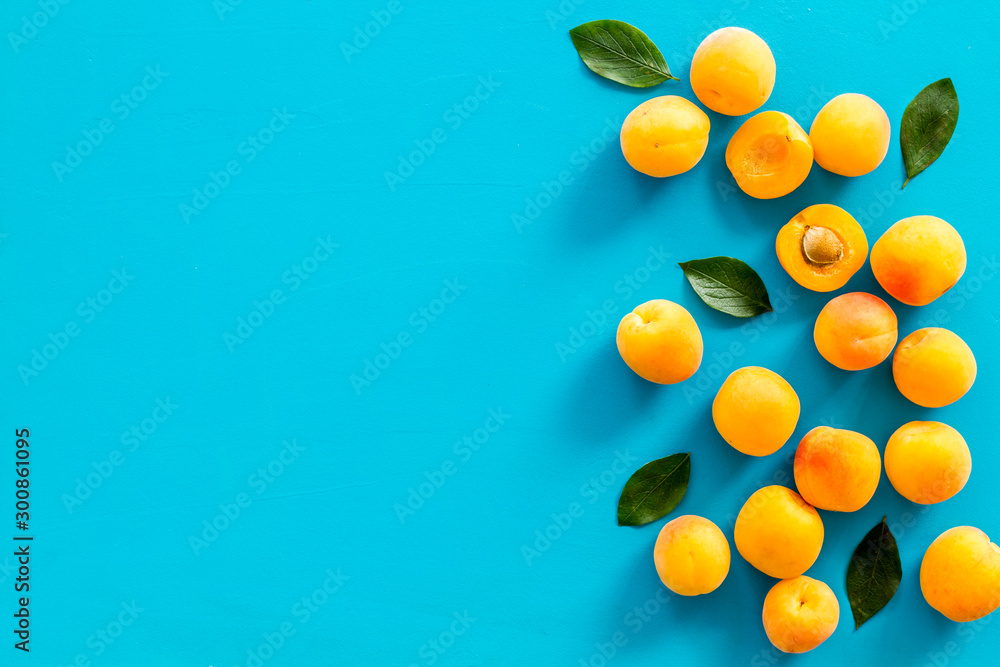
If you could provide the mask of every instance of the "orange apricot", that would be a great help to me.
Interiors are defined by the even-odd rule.
[[[891,135],[889,119],[880,105],[865,95],[853,93],[845,93],[832,98],[817,114],[810,129],[810,135],[817,164],[828,171],[844,176],[852,177],[867,174],[880,165],[888,151]]]
[[[808,652],[826,641],[836,629],[839,622],[839,604],[836,596],[826,583],[806,576],[801,575],[790,579],[785,579],[774,585],[765,597],[762,618],[766,634],[773,645],[782,652],[794,654]]]
[[[896,315],[885,301],[871,294],[856,292],[839,295],[827,303],[818,315],[814,328],[814,339],[817,349],[823,358],[838,368],[853,371],[871,368],[887,359],[897,341],[898,327]]]
[[[893,487],[904,497],[913,502],[924,504],[935,504],[951,498],[963,488],[970,477],[972,464],[970,448],[957,430],[941,422],[925,421],[914,421],[903,425],[892,434],[885,448],[885,463],[886,473]]]
[[[718,431],[725,441],[742,453],[754,456],[763,456],[771,454],[781,448],[794,432],[800,413],[800,404],[797,394],[787,381],[775,372],[759,367],[745,367],[734,372],[723,382],[713,402],[712,410],[713,420]]]
[[[809,431],[800,442],[794,460],[794,476],[797,489],[805,501],[819,509],[844,512],[852,512],[861,509],[872,497],[877,489],[881,473],[881,460],[878,449],[874,442],[862,434],[847,430],[820,426]]]
[[[710,520],[696,515],[685,515],[672,520],[662,527],[654,546],[654,565],[661,580],[671,591],[684,596],[692,596],[710,593],[721,585],[729,572],[731,555],[728,541],[720,529]]]
[[[804,501],[800,495],[787,487],[772,485],[760,489],[750,496],[738,514],[734,529],[734,541],[741,556],[754,567],[769,576],[782,579],[799,576],[811,567],[820,554],[824,537],[823,523],[816,509]]]
[[[952,621],[961,622],[975,621],[990,614],[1000,606],[1000,548],[980,529],[969,526],[959,526],[947,530],[932,542],[925,553],[921,565],[919,578],[922,592],[929,605]]]
[[[646,101],[634,109],[625,120],[620,135],[621,146],[625,159],[635,169],[652,177],[668,177],[688,171],[700,161],[707,147],[710,127],[709,118],[701,109],[687,99],[677,96],[662,96]]]
[[[678,304],[665,300],[659,299],[643,303],[624,316],[619,325],[616,338],[618,349],[622,358],[631,369],[646,380],[661,384],[672,384],[683,381],[695,373],[700,365],[703,353],[703,340],[696,322],[687,310]]]
[[[716,112],[732,116],[747,114],[762,106],[771,94],[775,82],[776,64],[770,48],[758,35],[746,29],[737,27],[724,27],[709,34],[699,45],[692,58],[690,69],[690,83],[695,94],[704,105]]]
[[[892,225],[872,247],[871,258],[871,268],[876,279],[887,292],[902,303],[913,306],[927,305],[942,295],[955,285],[964,273],[967,263],[966,249],[959,233],[948,222],[933,216],[920,215],[903,219]]]
[[[977,366],[975,358],[969,346],[955,333],[942,328],[929,327],[917,330],[909,335],[900,342],[893,357],[893,376],[897,387],[904,396],[913,402],[924,407],[942,407],[957,401],[972,387],[977,374]]]

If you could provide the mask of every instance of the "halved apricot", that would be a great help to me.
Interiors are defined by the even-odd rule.
[[[809,137],[792,117],[785,113],[774,111],[765,111],[750,118],[735,132],[726,149],[726,163],[740,188],[747,194],[758,199],[770,199],[788,194],[804,182],[810,171],[813,161],[813,150]]]
[[[790,277],[803,287],[818,292],[827,292],[842,288],[863,265],[867,257],[869,248],[866,236],[860,224],[844,209],[832,204],[818,204],[806,208],[791,219],[777,234],[776,250],[779,261]]]

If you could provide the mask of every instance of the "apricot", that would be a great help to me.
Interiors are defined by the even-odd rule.
[[[776,373],[761,367],[745,367],[735,371],[723,382],[713,402],[712,411],[715,426],[725,441],[742,453],[754,456],[763,456],[771,454],[781,448],[794,432],[800,412],[800,403],[796,393],[786,380]]]
[[[699,369],[703,353],[703,340],[696,322],[687,310],[678,304],[666,300],[658,299],[645,302],[623,317],[617,331],[617,347],[622,358],[631,369],[646,380],[661,384],[673,384],[687,379]]]
[[[757,109],[769,98],[775,82],[776,66],[772,52],[764,40],[751,31],[737,27],[726,27],[714,31],[705,38],[694,53],[690,68],[690,83],[695,94],[704,105],[716,112],[732,116],[744,115]]]
[[[814,328],[814,339],[817,349],[823,358],[840,369],[854,371],[872,368],[887,359],[897,341],[898,325],[896,316],[887,303],[873,295],[860,292],[839,295],[827,303],[818,315]]]
[[[805,288],[819,292],[832,291],[843,287],[854,274],[862,267],[867,257],[869,248],[866,236],[860,224],[845,210],[832,204],[816,204],[805,209],[794,217],[779,231],[776,242],[776,250],[779,262],[792,279]]]
[[[943,423],[931,421],[914,421],[903,425],[891,435],[885,450],[885,460],[886,474],[895,490],[908,500],[922,504],[934,504],[949,499],[960,491],[968,481],[971,471],[971,454],[967,443],[957,430]]]
[[[832,635],[839,623],[839,604],[836,596],[826,583],[806,576],[799,576],[777,582],[766,595],[763,610],[763,622],[765,631],[772,644],[781,651],[787,653],[804,653],[817,647]]]
[[[1000,604],[1000,550],[982,530],[968,526],[959,526],[946,531],[933,541],[924,554],[920,571],[920,585],[924,596],[929,605],[954,622],[969,622],[979,619],[993,612]]]
[[[726,163],[741,190],[750,196],[760,199],[770,199],[788,194],[804,182],[810,171],[813,160],[813,150],[808,136],[791,116],[778,111],[765,111],[749,118],[732,136],[726,150]]]
[[[924,407],[942,407],[957,401],[970,389],[976,379],[977,365],[971,349],[959,336],[948,330],[941,328],[929,327],[915,331],[900,341],[893,358],[893,375],[897,387],[904,396],[913,402]]]
[[[801,575],[815,562],[821,550],[824,534],[823,524],[818,512],[797,493],[789,488],[775,485],[765,487],[752,494],[740,511],[735,524],[734,540],[739,552],[749,563],[762,572],[775,578],[786,579]]]
[[[905,218],[892,225],[872,247],[871,258],[871,268],[876,279],[887,292],[902,303],[913,306],[927,305],[942,295],[958,282],[966,269],[967,259],[965,247],[960,235],[948,222],[936,217],[923,215]]]
[[[710,127],[709,117],[693,103],[679,96],[661,96],[642,103],[627,116],[621,129],[620,140],[624,158],[637,171],[655,177],[668,177],[689,171],[700,161],[707,147]]]
[[[710,593],[720,586],[728,574],[731,556],[728,542],[720,529],[710,520],[694,515],[684,515],[676,518],[666,524],[661,530],[654,546],[654,563],[660,579],[671,591],[684,596],[692,596]]]
[[[809,431],[802,439],[796,451],[793,468],[796,487],[804,500],[815,508],[833,511],[852,512],[863,508],[874,494],[878,486],[881,472],[881,460],[878,449],[874,442],[862,434],[847,430],[820,426]]]
[[[852,177],[866,174],[878,167],[886,156],[890,140],[890,122],[883,108],[870,98],[862,94],[846,93],[834,97],[820,110],[813,122],[809,133],[815,155],[815,160],[822,168],[839,175]]]

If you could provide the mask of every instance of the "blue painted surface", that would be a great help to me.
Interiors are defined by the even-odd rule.
[[[599,1],[238,3],[53,3],[13,0],[2,9],[3,44],[0,284],[5,438],[0,513],[13,536],[15,427],[31,431],[31,659],[12,648],[15,575],[1,558],[2,664],[71,665],[301,665],[600,665],[620,632],[611,665],[697,665],[987,664],[1000,641],[996,624],[958,626],[928,608],[916,574],[925,547],[945,528],[971,523],[996,536],[994,408],[998,385],[995,176],[998,11],[994,3],[727,1],[664,4]],[[632,530],[615,526],[616,496],[634,467],[675,451],[693,451],[692,485],[677,512],[704,514],[732,538],[733,515],[759,485],[790,480],[789,457],[802,433],[823,422],[862,431],[882,446],[899,424],[922,417],[947,421],[966,435],[976,463],[968,486],[954,499],[925,511],[899,497],[884,478],[872,503],[854,515],[823,513],[827,543],[810,574],[831,584],[841,603],[841,625],[826,645],[804,657],[778,657],[759,622],[762,600],[772,582],[734,554],[730,576],[716,593],[694,599],[664,598],[650,554],[660,524]],[[797,287],[775,261],[774,234],[798,210],[820,201],[842,205],[861,221],[871,242],[900,217],[932,213],[953,222],[969,248],[969,269],[956,290],[925,309],[894,305],[903,335],[930,322],[952,328],[970,344],[980,364],[976,386],[960,403],[935,411],[913,406],[895,390],[888,363],[861,374],[838,371],[819,358],[810,339],[814,317],[829,297]],[[693,172],[661,182],[628,168],[616,144],[620,122],[641,101],[664,93],[694,98],[686,81],[691,53],[707,31],[729,23],[754,30],[770,44],[778,64],[777,85],[765,108],[790,112],[806,128],[821,105],[838,92],[868,93],[886,109],[895,134],[886,162],[869,176],[846,180],[815,167],[804,185],[786,198],[757,202],[736,191],[722,159],[727,140],[742,120],[713,114],[709,151]],[[786,376],[802,398],[802,417],[792,441],[775,456],[752,460],[727,447],[712,427],[709,404],[724,375],[743,365],[764,365]],[[707,344],[702,370],[684,386],[656,387],[633,376],[615,352],[614,327],[623,312],[652,297],[676,300],[695,314]],[[642,92],[598,79],[579,63],[565,31],[595,18],[620,18],[646,30],[682,80]],[[900,193],[902,165],[895,133],[905,105],[925,84],[952,76],[963,103],[958,131],[942,158]],[[891,604],[858,633],[852,629],[843,576],[853,546],[886,514],[903,552],[904,581]],[[697,300],[674,262],[720,254],[737,255],[759,270],[777,313],[745,322],[710,311]],[[845,288],[883,295],[866,265]],[[540,532],[557,537],[528,563],[523,551]],[[512,214],[535,218],[518,229]],[[561,358],[558,343],[579,347]]]

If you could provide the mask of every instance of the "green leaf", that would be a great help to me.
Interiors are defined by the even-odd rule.
[[[907,178],[903,185],[924,170],[940,156],[951,138],[957,124],[959,109],[959,103],[956,91],[950,78],[945,78],[928,85],[909,103],[903,115],[900,130],[900,141]]]
[[[755,271],[745,263],[737,259],[723,256],[678,263],[685,275],[699,297],[712,308],[737,317],[752,317],[772,310],[767,291],[763,282]]]
[[[847,572],[846,582],[847,592],[857,629],[878,612],[892,599],[900,584],[902,573],[900,557],[895,539],[883,518],[864,538],[853,553]]]
[[[652,522],[665,516],[676,508],[686,492],[690,475],[690,453],[679,453],[647,463],[632,475],[626,483],[620,497],[618,508],[618,525],[638,526]]]
[[[644,88],[654,86],[668,79],[679,80],[671,74],[662,54],[651,40],[639,29],[627,23],[614,20],[597,20],[572,28],[569,33],[579,55],[588,68],[599,75],[631,87]]]

